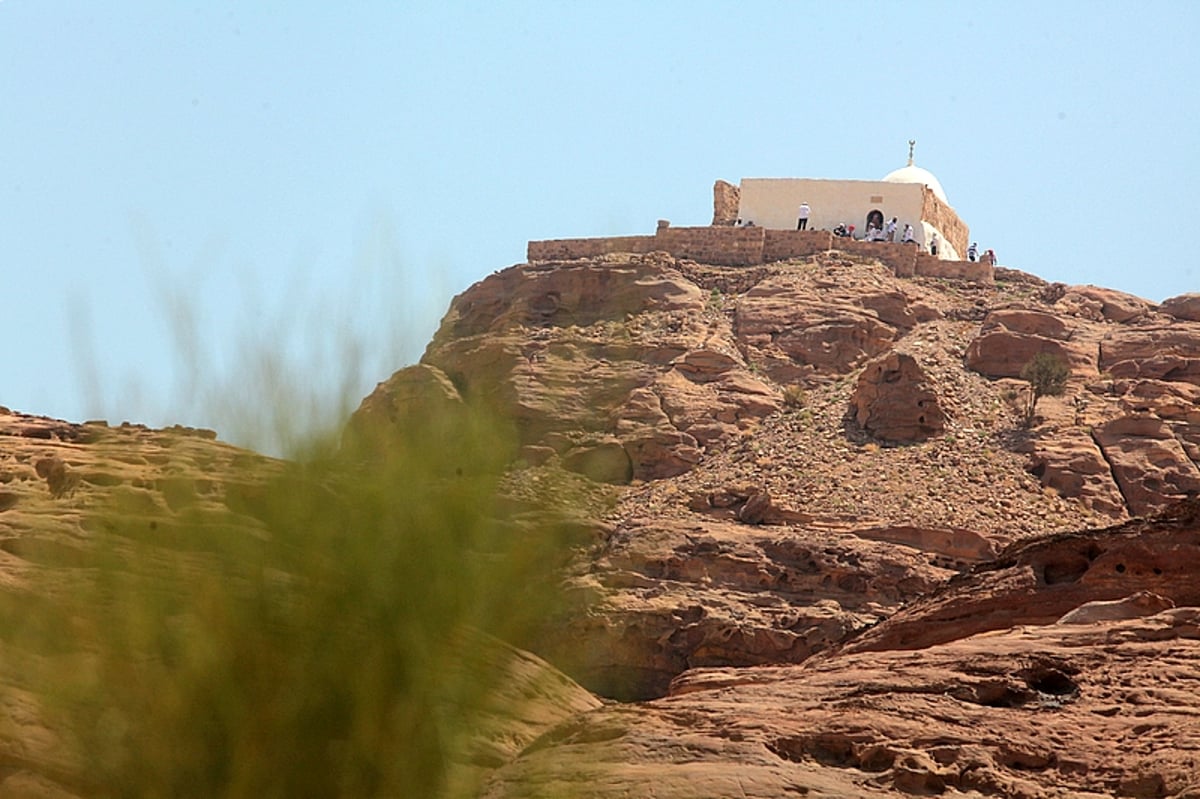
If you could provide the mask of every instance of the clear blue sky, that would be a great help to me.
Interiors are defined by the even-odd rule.
[[[54,417],[215,427],[226,439],[255,443],[236,416],[287,399],[297,411],[343,412],[399,367],[416,361],[453,295],[495,270],[523,261],[527,239],[649,233],[660,217],[681,225],[709,223],[713,180],[787,176],[876,179],[905,163],[908,138],[917,139],[917,163],[936,174],[975,240],[996,250],[1002,263],[1052,280],[1108,286],[1155,300],[1200,289],[1194,241],[1200,173],[1200,15],[1186,2],[833,3],[829,2],[377,3],[0,0],[0,273],[4,277],[0,406]]]

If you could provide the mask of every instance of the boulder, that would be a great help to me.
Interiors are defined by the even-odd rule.
[[[1187,293],[1164,300],[1159,306],[1159,310],[1177,319],[1187,321],[1200,322],[1200,293]]]
[[[1074,328],[1060,316],[1045,311],[1023,308],[1005,308],[991,311],[986,317],[981,327],[981,333],[993,332],[998,329],[1063,341],[1070,339]]]
[[[895,442],[910,442],[921,441],[942,433],[945,426],[945,416],[941,409],[934,386],[912,355],[892,351],[876,358],[866,364],[859,377],[851,402],[857,422],[866,430],[876,437]]]
[[[1101,600],[1085,603],[1066,614],[1055,623],[1059,624],[1090,624],[1149,616],[1175,607],[1175,603],[1170,599],[1150,591],[1138,591],[1124,598],[1113,600]]]
[[[1088,431],[1080,428],[1071,428],[1055,435],[1040,438],[1032,444],[1029,468],[1041,481],[1043,485],[1054,490],[1061,496],[1078,499],[1088,507],[1117,519],[1123,518],[1127,511],[1126,501],[1114,479],[1112,469],[1103,451]]]
[[[1154,307],[1152,303],[1137,296],[1111,289],[1086,285],[1081,286],[1069,286],[1055,305],[1061,312],[1097,321],[1124,323],[1143,317],[1150,313]]]
[[[1119,417],[1097,427],[1094,434],[1131,513],[1137,515],[1144,515],[1159,511],[1187,492],[1200,490],[1200,470],[1188,455],[1169,424],[1153,415]]]
[[[762,281],[740,298],[735,315],[735,333],[753,362],[761,364],[768,375],[778,382],[791,382],[808,375],[840,375],[855,369],[868,359],[891,348],[898,334],[897,328],[882,321],[878,313],[857,303],[833,300],[794,280],[779,278]],[[894,319],[898,312],[893,308],[891,315]]]
[[[989,377],[996,378],[1004,377],[1017,378],[1028,363],[1039,353],[1049,353],[1068,363],[1072,363],[1072,353],[1058,340],[999,329],[980,335],[971,341],[966,351],[965,362],[967,368]]]
[[[1190,383],[1200,385],[1200,323],[1183,322],[1167,325],[1157,325],[1113,330],[1100,343],[1099,368],[1118,378],[1157,379]]]
[[[623,445],[614,438],[602,442],[574,447],[563,456],[562,461],[564,468],[583,475],[596,482],[616,484],[628,484],[633,478],[633,464]]]

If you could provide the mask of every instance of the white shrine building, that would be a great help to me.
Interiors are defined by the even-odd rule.
[[[745,178],[740,181],[737,217],[739,225],[792,230],[797,228],[799,207],[805,202],[810,208],[807,230],[832,230],[839,225],[854,226],[854,237],[862,238],[871,224],[881,228],[894,217],[899,222],[894,241],[899,241],[907,223],[913,226],[915,242],[927,251],[935,232],[939,238],[938,258],[961,261],[968,246],[969,229],[950,205],[943,187],[933,173],[914,164],[913,151],[916,141],[910,141],[908,164],[875,181],[804,178]]]

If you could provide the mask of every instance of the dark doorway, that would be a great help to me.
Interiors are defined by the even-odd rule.
[[[867,227],[873,226],[878,229],[882,229],[884,225],[884,215],[880,210],[876,209],[868,213],[867,218],[866,216]]]

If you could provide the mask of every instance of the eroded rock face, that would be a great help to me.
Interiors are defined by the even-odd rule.
[[[881,319],[879,313],[862,302],[836,301],[832,296],[815,294],[808,285],[783,277],[764,280],[743,295],[737,306],[735,328],[738,339],[747,349],[753,362],[760,365],[775,381],[787,383],[813,375],[842,374],[860,365],[866,360],[890,349],[898,334],[897,328]],[[891,313],[894,322],[907,320],[903,313]]]
[[[942,433],[945,419],[933,386],[913,356],[896,352],[891,352],[869,362],[861,372],[854,395],[851,400],[856,419],[868,432],[882,439],[897,442],[917,442]]]
[[[595,262],[553,262],[509,268],[493,274],[456,297],[431,347],[435,348],[449,337],[462,338],[519,327],[586,327],[603,320],[620,321],[627,315],[651,311],[700,310],[704,305],[699,288],[672,269],[673,259],[661,254],[624,258],[616,257]]]
[[[219,523],[223,533],[256,542],[263,526],[256,516],[262,485],[281,470],[280,462],[216,441],[212,431],[183,428],[156,430],[138,425],[77,424],[0,409],[0,606],[4,660],[0,668],[0,701],[8,721],[0,727],[0,756],[8,765],[0,775],[0,796],[24,799],[84,799],[100,792],[61,720],[62,699],[38,692],[50,675],[95,644],[77,637],[77,621],[67,609],[99,569],[122,574],[145,573],[158,567],[137,558],[127,545],[132,539],[168,552],[203,553],[207,543],[189,534]],[[115,531],[96,523],[94,516],[106,509],[118,515],[124,525]],[[54,634],[40,637],[27,631],[46,628]]]
[[[1118,519],[1128,511],[1127,503],[1114,479],[1113,468],[1091,431],[1080,429],[1074,434],[1063,433],[1048,441],[1038,441],[1030,459],[1030,470],[1039,477],[1043,484],[1065,496],[1077,498],[1091,508]]]
[[[1200,374],[1200,336],[1191,322],[1162,323],[1145,301],[1092,287],[1063,287],[1048,297],[1055,311],[1020,308],[998,309],[989,313],[966,352],[966,367],[992,377],[1016,377],[1035,354],[1049,351],[1071,366],[1071,377],[1063,399],[1044,397],[1038,408],[1044,432],[1030,437],[1023,446],[1030,455],[1030,467],[1046,485],[1117,519],[1126,513],[1146,514],[1162,508],[1200,481],[1187,407]]]
[[[1164,300],[1159,307],[1160,311],[1177,319],[1189,321],[1200,322],[1200,293],[1188,293]]]
[[[1068,363],[1086,366],[1089,360],[1087,353],[1074,350],[1067,343],[1073,332],[1073,327],[1059,317],[1047,312],[1024,309],[999,309],[988,314],[981,327],[980,334],[970,345],[966,354],[966,367],[990,377],[1019,377],[1024,366],[1036,355],[1044,352],[1055,356]]]
[[[552,785],[563,794],[583,799],[652,795],[661,799],[736,796],[892,797],[918,795],[977,795],[1046,799],[1063,796],[1193,796],[1199,787],[1200,755],[1177,742],[1200,738],[1200,695],[1190,689],[1200,657],[1200,608],[1182,607],[1145,617],[1090,625],[1028,626],[968,637],[918,650],[821,655],[797,666],[690,670],[675,681],[670,697],[641,705],[600,708],[553,732],[493,775],[486,799],[527,797],[530,785]]]
[[[601,556],[587,566],[587,574],[571,581],[576,595],[586,601],[587,612],[574,612],[552,626],[538,651],[593,691],[625,700],[662,696],[673,678],[688,668],[706,665],[750,665],[802,661],[882,619],[887,613],[946,578],[951,572],[935,562],[955,563],[958,555],[970,558],[980,543],[934,531],[871,529],[860,538],[851,531],[797,526],[750,527],[774,517],[766,499],[748,520],[746,510],[764,495],[748,491],[746,497],[713,498],[740,521],[673,522],[668,520],[630,519],[609,533]]]
[[[1099,369],[1108,371],[1116,378],[1156,379],[1200,385],[1200,323],[1177,323],[1170,325],[1147,326],[1113,331],[1100,345]]]
[[[1167,422],[1155,416],[1147,414],[1117,418],[1095,429],[1094,434],[1112,468],[1113,475],[1131,512],[1136,515],[1149,515],[1166,505],[1171,497],[1183,496],[1187,491],[1200,491],[1200,473]]]
[[[970,286],[960,296],[867,269],[840,254],[821,255],[804,264],[732,269],[679,262],[661,253],[509,268],[458,296],[420,366],[447,381],[446,402],[485,402],[516,421],[519,451],[538,464],[559,463],[609,483],[666,479],[689,473],[773,415],[802,404],[804,392],[857,373],[860,389],[849,401],[860,430],[882,442],[921,442],[962,427],[978,438],[980,422],[948,421],[982,398],[963,395],[969,381],[929,360],[958,320],[982,319],[960,355],[967,369],[992,380],[991,393],[1015,412],[1029,389],[1018,376],[1035,353],[1052,352],[1071,365],[1071,378],[1063,397],[1042,397],[1030,433],[1008,437],[1002,446],[1028,456],[1027,466],[1046,486],[1113,520],[1163,507],[1198,477],[1195,387],[1200,386],[1200,337],[1187,322],[1156,313],[1151,303],[1093,287],[1044,286],[1032,297],[1033,276],[1012,282],[1020,301],[1002,296],[1003,287]],[[359,415],[388,420],[412,376],[400,373],[365,401]],[[1123,418],[1161,418],[1173,440],[1110,434],[1108,426]],[[982,422],[998,426],[1006,411]]]
[[[706,450],[780,407],[780,391],[752,375],[733,341],[724,318],[707,308],[700,289],[680,273],[667,255],[616,256],[591,262],[554,263],[517,267],[490,276],[456,298],[437,335],[428,347],[422,365],[445,373],[468,400],[485,402],[516,419],[521,446],[551,447],[567,467],[612,483],[664,478],[690,470]]]
[[[399,370],[388,380],[377,385],[375,390],[363,400],[347,426],[347,437],[357,444],[372,449],[387,448],[390,437],[399,431],[423,427],[435,422],[453,424],[456,419],[461,419],[465,409],[461,395],[445,373],[435,367],[419,364]]]
[[[1164,516],[1153,521],[1135,520],[1103,531],[1063,534],[1012,547],[987,566],[950,584],[943,592],[913,604],[851,642],[845,648],[855,651],[920,648],[994,630],[1021,625],[1050,624],[1086,602],[1118,600],[1143,590],[1168,598],[1178,606],[1200,606],[1200,587],[1192,576],[1200,564],[1200,501],[1190,500],[1174,504]]]
[[[1148,315],[1153,308],[1153,304],[1134,295],[1106,288],[1085,285],[1068,287],[1055,305],[1065,313],[1098,321],[1126,323]]]
[[[1191,577],[1200,557],[1200,503],[1179,503],[1158,520],[1133,522],[1108,530],[1065,534],[1019,546],[957,578],[844,643],[791,666],[692,668],[673,679],[667,697],[652,702],[593,710],[551,733],[491,776],[487,798],[526,797],[530,785],[548,785],[581,798],[652,794],[661,797],[744,795],[888,796],[973,792],[1006,797],[1050,797],[1075,795],[1190,796],[1199,785],[1200,754],[1176,742],[1200,736],[1200,695],[1188,688],[1200,663],[1200,592]]]

